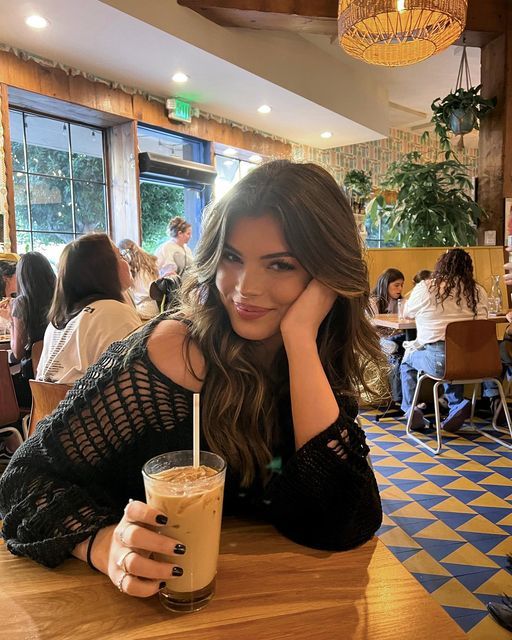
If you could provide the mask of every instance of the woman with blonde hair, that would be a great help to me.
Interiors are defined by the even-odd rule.
[[[303,545],[326,550],[348,550],[369,540],[381,524],[382,512],[376,481],[370,466],[364,433],[355,420],[360,389],[368,389],[367,372],[383,360],[377,337],[367,317],[369,298],[368,273],[351,208],[335,180],[317,165],[276,161],[257,167],[207,212],[193,270],[185,277],[180,308],[173,314],[161,314],[129,339],[113,345],[15,455],[0,481],[0,512],[4,517],[2,533],[11,552],[28,556],[48,566],[56,566],[72,554],[107,574],[120,591],[139,597],[153,595],[183,572],[178,560],[186,550],[178,539],[165,538],[154,528],[167,522],[168,515],[145,504],[141,469],[146,460],[165,452],[192,448],[192,393],[201,393],[202,447],[222,455],[228,466],[224,512],[249,513],[270,522],[285,535]],[[173,556],[173,562],[160,562],[150,556],[157,551]]]
[[[133,241],[129,239],[123,239],[118,245],[122,257],[126,260],[129,265],[133,281],[130,291],[138,314],[144,321],[154,317],[158,312],[158,307],[155,301],[150,297],[149,292],[152,282],[158,279],[159,275],[156,257],[146,252]]]

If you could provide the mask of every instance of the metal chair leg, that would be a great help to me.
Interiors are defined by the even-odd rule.
[[[496,424],[496,420],[502,406],[506,418],[508,429],[508,436],[510,434],[511,442],[509,443],[495,436],[476,425],[475,426],[478,432],[482,435],[502,445],[509,449],[512,449],[512,422],[503,387],[501,381],[497,379],[491,379],[497,384],[500,396],[500,401],[494,414],[492,420],[492,426],[494,430],[507,435],[507,431]]]
[[[441,438],[440,427],[436,426],[437,436],[437,445],[436,450],[413,433],[411,429],[413,410],[417,403],[421,386],[421,385],[426,378],[434,379],[427,374],[421,374],[418,378],[413,400],[407,422],[406,427],[406,435],[417,443],[431,452],[431,453],[438,454],[441,449]],[[435,393],[437,392],[436,385],[434,385],[435,394],[436,423],[440,425],[440,420],[438,400]]]
[[[476,405],[476,403],[477,383],[476,382],[473,386],[472,401],[471,407],[470,424],[472,426],[475,424],[473,423]]]

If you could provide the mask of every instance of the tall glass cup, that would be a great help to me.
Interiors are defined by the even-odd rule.
[[[177,451],[160,455],[149,460],[142,469],[147,501],[149,504],[167,515],[169,523],[159,529],[161,533],[177,540],[186,546],[186,553],[179,557],[178,563],[183,569],[183,576],[169,579],[167,586],[158,593],[164,607],[175,612],[192,612],[203,608],[212,598],[215,592],[215,580],[219,548],[226,463],[219,455],[200,451],[200,468],[193,468],[193,451]],[[176,564],[178,557],[155,554],[156,559]]]
[[[404,310],[406,301],[403,299],[398,299],[397,302],[397,316],[399,321],[405,320],[404,319]]]

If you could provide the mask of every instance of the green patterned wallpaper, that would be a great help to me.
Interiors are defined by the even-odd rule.
[[[340,184],[343,180],[346,172],[352,169],[360,169],[371,172],[373,184],[377,185],[384,174],[390,163],[397,160],[406,153],[417,150],[421,152],[424,158],[434,159],[439,150],[435,143],[436,137],[432,134],[430,144],[421,144],[420,135],[397,129],[390,129],[389,137],[381,140],[325,150],[321,150],[316,148],[292,144],[292,159],[296,161],[309,161],[318,163],[328,169]],[[478,149],[467,149],[458,155],[460,160],[466,164],[471,178],[477,175]]]

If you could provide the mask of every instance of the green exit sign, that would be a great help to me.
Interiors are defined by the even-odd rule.
[[[166,106],[168,113],[169,119],[181,122],[187,123],[191,123],[192,117],[192,109],[190,104],[180,99],[176,98],[171,98],[166,101]]]

